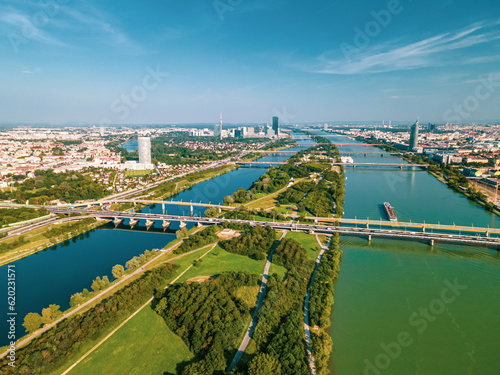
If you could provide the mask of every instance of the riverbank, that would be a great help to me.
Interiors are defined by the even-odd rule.
[[[145,274],[152,271],[157,267],[167,262],[171,262],[186,255],[191,254],[191,252],[177,256],[173,255],[173,250],[180,246],[186,240],[176,239],[167,244],[163,250],[158,251],[145,263],[126,271],[123,275],[115,280],[97,293],[91,292],[88,298],[76,306],[73,306],[62,312],[62,316],[54,322],[44,325],[42,328],[17,339],[16,349],[18,350],[28,344],[34,339],[41,335],[66,319],[71,317],[77,313],[81,315],[85,313],[106,300],[110,298],[134,282],[139,282]],[[190,236],[204,228],[193,228],[188,232]],[[7,347],[1,347],[1,351],[9,349]],[[5,356],[7,352],[3,352],[0,358]]]
[[[108,223],[110,220],[98,220],[84,216],[61,219],[59,223],[55,222],[29,232],[29,235],[19,235],[0,242],[0,267],[26,257],[82,235],[85,233],[98,228]],[[53,234],[62,228],[63,232],[48,238],[47,233],[51,231]],[[9,248],[15,244],[17,244],[15,247]],[[78,223],[73,223],[75,221]]]

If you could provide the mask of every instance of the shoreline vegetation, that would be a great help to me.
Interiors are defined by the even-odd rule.
[[[88,233],[102,226],[107,224],[110,220],[98,220],[88,217],[76,217],[72,218],[67,218],[67,222],[54,222],[30,232],[10,238],[0,242],[0,267],[28,256],[60,245],[64,247],[69,245],[71,240],[88,235]]]
[[[60,349],[80,351],[80,345],[90,345],[98,337],[104,335],[128,315],[115,307],[103,313],[103,307],[110,304],[128,308],[141,305],[133,297],[134,304],[124,303],[122,298],[133,298],[127,295],[136,295],[142,301],[147,299],[157,290],[164,287],[168,280],[172,279],[179,266],[171,262],[190,253],[173,258],[173,249],[183,244],[184,240],[175,239],[164,246],[167,251],[147,250],[142,254],[131,259],[125,265],[126,269],[120,265],[115,265],[111,271],[115,278],[111,283],[107,276],[97,277],[92,283],[93,293],[86,289],[71,296],[70,308],[62,313],[58,305],[53,304],[42,310],[41,316],[37,313],[28,313],[23,324],[28,332],[24,336],[17,339],[18,344],[33,334],[36,334],[29,342],[16,350],[16,357],[23,359],[24,357],[33,358],[41,367],[35,364],[32,368],[31,360],[21,362],[17,374],[30,374],[53,373],[65,364],[60,354],[56,352]],[[91,323],[94,333],[89,335],[81,330],[83,326],[78,329],[74,327],[75,320],[88,327],[89,316],[103,314],[107,322],[104,327]],[[9,360],[4,357],[1,361],[0,369],[12,369],[8,364]],[[189,236],[198,236],[201,229],[194,227],[189,231]],[[43,324],[53,324],[58,323],[46,331],[39,327]],[[74,333],[64,338],[68,330],[76,329]],[[52,339],[63,346],[49,344]],[[84,304],[84,309],[75,313],[80,306]],[[140,291],[144,289],[150,290],[147,294]],[[113,317],[106,316],[109,312],[113,312]],[[61,322],[56,321],[61,317],[66,317]],[[3,354],[9,347],[2,347]],[[46,348],[38,351],[40,345]],[[76,345],[72,350],[70,346],[74,344]],[[48,350],[52,353],[47,356]],[[68,340],[74,343],[68,344]]]

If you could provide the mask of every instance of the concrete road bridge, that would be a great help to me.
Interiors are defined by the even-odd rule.
[[[332,163],[332,165],[342,165],[345,167],[353,166],[351,167],[355,168],[358,166],[374,166],[395,167],[399,167],[399,169],[416,167],[423,168],[428,168],[429,164],[420,164],[398,163],[379,163],[359,162],[355,162],[353,163]]]
[[[144,213],[109,211],[98,211],[83,209],[49,208],[49,210],[55,213],[69,214],[74,212],[91,216],[97,218],[113,220],[116,225],[120,223],[125,219],[129,219],[131,228],[142,219],[146,221],[146,227],[153,225],[155,221],[161,221],[164,228],[169,226],[171,221],[179,221],[183,227],[187,221],[200,225],[211,225],[226,222],[233,222],[241,224],[270,226],[276,229],[282,229],[329,235],[335,233],[365,237],[370,241],[374,237],[414,240],[427,243],[432,246],[437,242],[442,242],[480,246],[487,246],[500,250],[500,238],[491,236],[500,233],[500,229],[489,228],[445,226],[451,233],[442,233],[423,231],[419,232],[404,230],[400,226],[404,223],[392,223],[393,227],[388,229],[385,225],[382,229],[382,222],[374,221],[373,225],[368,219],[367,228],[356,228],[337,225],[333,222],[329,226],[318,224],[326,218],[317,219],[318,223],[309,224],[296,222],[292,220],[288,222],[271,222],[255,220],[240,220],[220,218],[211,218],[192,216],[168,215]],[[327,219],[340,222],[353,219]],[[464,234],[460,232],[473,232],[477,235]],[[425,224],[428,229],[434,225]],[[412,225],[423,225],[417,222]],[[440,226],[441,231],[444,226]]]

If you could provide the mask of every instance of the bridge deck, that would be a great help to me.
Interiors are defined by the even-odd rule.
[[[331,225],[331,226],[290,222],[270,222],[243,220],[238,220],[219,218],[211,218],[188,216],[141,213],[131,213],[112,211],[97,211],[78,209],[49,208],[51,212],[70,214],[68,213],[77,212],[83,214],[87,214],[94,217],[111,219],[118,218],[125,218],[137,220],[142,219],[192,222],[210,225],[225,222],[247,223],[253,225],[267,225],[279,229],[283,229],[305,231],[313,231],[317,233],[331,234],[334,233],[346,234],[369,237],[373,236],[380,237],[408,239],[431,242],[435,241],[450,242],[462,244],[485,245],[500,248],[500,238],[495,238],[468,235],[418,232],[410,232],[406,230],[395,229],[389,230],[380,228],[376,228],[376,225],[384,222],[371,222],[374,226],[370,228],[356,228]],[[488,228],[445,226],[439,225],[440,229],[446,228],[450,230],[455,230],[472,231],[472,228],[478,233],[500,233],[500,229]],[[329,219],[338,221],[345,220],[354,220],[352,219]],[[402,223],[392,224],[401,226]],[[415,225],[418,223],[407,223]]]

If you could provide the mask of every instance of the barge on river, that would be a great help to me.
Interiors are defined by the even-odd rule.
[[[389,219],[389,220],[394,222],[397,221],[397,218],[392,207],[391,206],[388,202],[384,202],[384,208]]]

